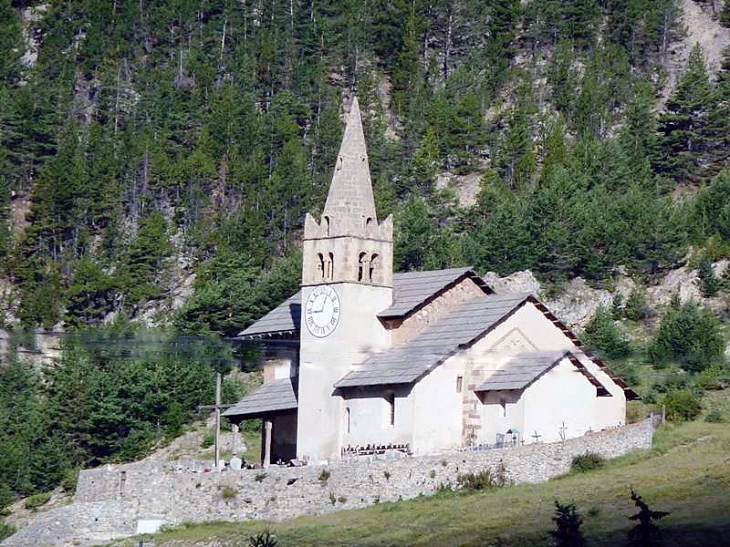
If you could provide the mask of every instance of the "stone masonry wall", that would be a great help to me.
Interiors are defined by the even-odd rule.
[[[332,465],[294,468],[272,467],[266,470],[225,471],[221,473],[204,472],[203,462],[174,463],[169,462],[110,465],[81,472],[74,504],[39,514],[36,520],[3,542],[2,547],[87,545],[136,534],[138,520],[158,519],[170,524],[216,520],[237,521],[252,519],[282,520],[305,514],[316,514],[433,494],[442,483],[455,483],[458,474],[494,468],[502,461],[514,482],[541,482],[568,471],[573,457],[591,451],[608,458],[651,447],[654,425],[650,419],[640,423],[572,439],[563,443],[537,444],[478,452],[453,452],[430,456],[370,459]],[[322,472],[327,469],[329,476],[325,481]]]
[[[400,345],[412,339],[429,325],[445,314],[468,300],[479,297],[485,297],[483,292],[470,278],[465,278],[439,296],[412,315],[406,318],[392,333],[394,346]]]

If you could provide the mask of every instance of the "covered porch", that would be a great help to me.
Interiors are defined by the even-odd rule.
[[[298,398],[298,377],[271,380],[245,397],[234,406],[225,411],[222,415],[237,425],[246,420],[262,419],[262,466],[267,467],[272,463],[287,463],[296,457],[297,420]]]

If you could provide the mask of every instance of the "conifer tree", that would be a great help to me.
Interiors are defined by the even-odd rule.
[[[669,515],[669,512],[657,511],[651,510],[646,502],[632,489],[631,494],[631,498],[637,508],[639,508],[639,512],[628,518],[633,521],[638,521],[635,527],[629,530],[628,537],[630,546],[641,547],[657,547],[661,545],[660,538],[660,531],[655,522]]]
[[[691,52],[684,72],[681,77],[677,88],[666,103],[666,110],[659,118],[658,156],[654,164],[658,172],[667,174],[679,181],[695,182],[714,168],[711,162],[714,147],[719,143],[718,112],[715,92],[709,79],[702,49],[699,45],[695,45]]]
[[[715,274],[712,266],[712,262],[709,255],[706,252],[701,259],[698,268],[698,275],[700,280],[701,292],[705,298],[709,298],[715,296],[720,287],[720,282]]]
[[[578,513],[574,503],[562,504],[555,500],[555,516],[551,518],[555,523],[556,529],[549,532],[553,539],[556,547],[582,547],[586,544],[581,528],[583,521],[583,517]]]

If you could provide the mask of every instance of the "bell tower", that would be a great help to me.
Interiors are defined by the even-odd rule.
[[[392,304],[393,268],[393,226],[392,215],[378,223],[358,100],[354,98],[350,108],[326,203],[319,222],[310,214],[306,214],[303,242],[302,302],[299,383],[297,456],[315,461],[337,458],[340,452],[345,412],[343,400],[334,393],[334,383],[371,355],[390,347],[390,334],[377,319],[377,314]]]

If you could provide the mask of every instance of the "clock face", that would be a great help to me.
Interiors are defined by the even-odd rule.
[[[339,321],[340,315],[340,301],[337,293],[331,286],[317,286],[310,294],[305,307],[305,319],[307,327],[311,334],[317,337],[326,337],[334,331]]]

